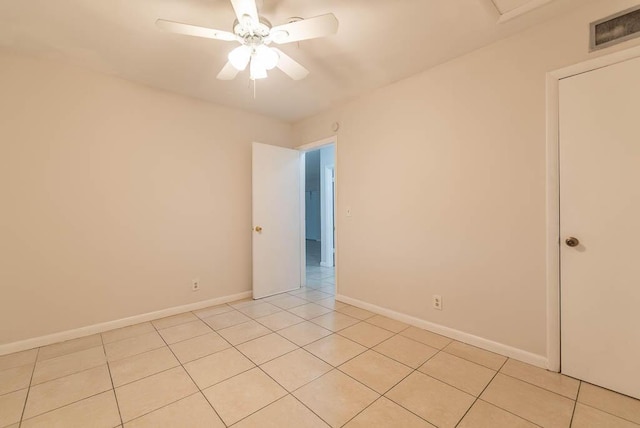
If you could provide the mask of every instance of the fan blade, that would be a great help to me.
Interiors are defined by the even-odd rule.
[[[281,44],[311,39],[331,35],[337,32],[339,23],[335,15],[330,13],[312,18],[306,19],[299,21],[274,27],[270,31],[271,38],[276,44]]]
[[[158,19],[155,24],[160,28],[167,31],[175,33],[199,37],[229,41],[237,40],[237,36],[232,33],[224,31],[202,27],[176,22],[160,19]]]
[[[249,16],[254,23],[258,23],[259,21],[257,8],[255,0],[231,0],[232,5],[238,20],[241,24],[245,22],[245,16]]]
[[[227,62],[217,76],[217,79],[222,80],[232,80],[236,77],[239,72],[230,62]]]
[[[309,74],[308,70],[297,62],[280,50],[276,48],[272,48],[277,52],[280,57],[278,62],[277,67],[291,78],[295,80],[300,80],[305,78]]]

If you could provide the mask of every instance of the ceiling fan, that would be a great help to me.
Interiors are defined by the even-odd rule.
[[[156,25],[161,29],[176,33],[225,41],[234,41],[241,44],[228,54],[228,61],[216,77],[221,80],[233,80],[239,72],[244,70],[249,66],[251,80],[267,78],[267,71],[276,67],[295,80],[301,80],[309,74],[308,70],[279,49],[269,46],[273,43],[283,44],[327,36],[336,33],[338,28],[338,19],[331,13],[307,19],[295,18],[288,23],[274,27],[265,19],[258,14],[255,0],[230,0],[237,17],[234,23],[232,32],[203,27],[160,19],[156,20]]]

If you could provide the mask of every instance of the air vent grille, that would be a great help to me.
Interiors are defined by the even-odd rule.
[[[602,49],[640,36],[640,5],[595,22],[591,24],[591,50]]]

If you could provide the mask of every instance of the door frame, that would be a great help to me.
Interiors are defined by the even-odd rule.
[[[547,309],[547,368],[552,371],[561,372],[561,308],[560,303],[561,295],[560,272],[560,189],[559,174],[560,122],[559,111],[560,101],[559,84],[561,80],[636,58],[640,56],[640,45],[602,56],[547,73],[546,78],[546,120],[547,124],[546,147],[546,235]]]
[[[301,155],[301,172],[300,177],[301,207],[300,205],[301,225],[301,282],[302,286],[306,286],[306,242],[305,217],[305,200],[304,196],[305,188],[305,158]],[[335,184],[334,207],[334,212],[337,212],[338,200],[338,135],[329,137],[296,147],[302,154],[311,151],[317,150],[330,145],[334,145],[334,176]],[[334,255],[335,259],[334,267],[335,275],[335,286],[336,290],[335,294],[338,294],[338,245],[338,234],[337,215],[334,227],[335,229],[334,242],[333,241],[335,251]]]

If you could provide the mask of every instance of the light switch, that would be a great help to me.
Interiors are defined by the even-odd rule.
[[[346,211],[346,215],[347,217],[351,217],[352,216],[352,212],[350,207],[347,207]]]

